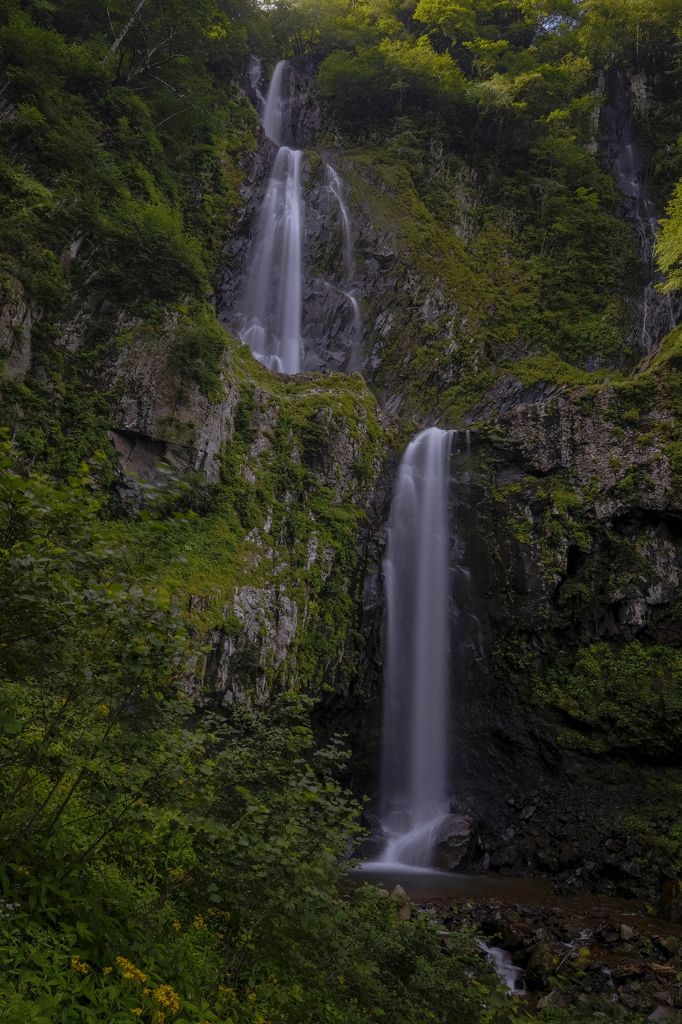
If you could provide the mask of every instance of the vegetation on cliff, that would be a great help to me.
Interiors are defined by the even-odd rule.
[[[229,716],[204,714],[200,717],[179,684],[193,646],[170,592],[134,574],[110,527],[102,522],[87,465],[63,487],[37,475],[18,473],[5,441],[0,461],[0,636],[0,780],[2,813],[0,817],[0,1006],[8,1022],[185,1021],[237,1022],[244,1024],[381,1019],[485,1022],[500,1001],[489,971],[464,932],[446,954],[434,923],[400,915],[401,906],[369,887],[341,894],[338,888],[345,847],[356,831],[356,807],[336,779],[345,758],[337,743],[316,750],[308,720],[309,700],[287,692],[264,708],[240,706]],[[168,522],[154,521],[159,544],[187,524],[180,514]],[[478,988],[465,974],[477,961]]]
[[[552,600],[530,629],[517,624],[498,646],[496,668],[515,697],[561,715],[564,749],[672,760],[681,735],[680,650],[663,612],[647,634],[620,643],[580,635],[591,606],[639,584],[649,549],[610,533],[593,511],[602,490],[618,515],[643,505],[665,474],[672,503],[682,495],[678,335],[634,378],[638,243],[615,183],[598,161],[598,112],[610,66],[646,77],[648,110],[638,129],[652,154],[649,181],[666,216],[657,253],[672,290],[681,282],[680,0],[503,0],[299,0],[262,8],[245,0],[0,1],[0,327],[6,371],[0,383],[0,421],[11,430],[0,464],[0,1021],[259,1024],[455,1021],[474,1024],[515,1017],[466,932],[444,949],[435,922],[368,888],[344,893],[339,883],[360,810],[342,783],[346,761],[340,745],[313,742],[310,695],[351,686],[358,663],[359,536],[391,437],[363,380],[328,374],[284,381],[263,368],[219,326],[209,296],[224,244],[239,222],[244,161],[259,144],[257,116],[239,86],[248,53],[314,62],[317,98],[328,116],[321,140],[342,152],[355,205],[396,250],[392,299],[398,327],[378,349],[374,391],[405,398],[399,437],[411,415],[461,426],[502,380],[563,388],[585,418],[598,406],[614,451],[600,482],[537,469],[510,483],[495,481],[493,459],[476,468],[487,489],[484,517],[503,519],[508,549],[490,547],[501,565],[510,550],[535,551]],[[154,369],[168,374],[171,412],[150,427],[153,442],[183,454],[166,490],[124,477],[110,432],[127,386],[125,359],[149,354]],[[208,471],[194,468],[198,423],[183,413],[192,402],[225,425]],[[517,455],[520,441],[498,424],[485,428],[490,447]],[[636,825],[680,869],[679,823],[664,841]],[[219,695],[203,686],[209,659],[225,678]],[[288,615],[286,644],[263,634]],[[545,1019],[564,1022],[574,1011],[546,1009]],[[248,614],[252,590],[271,603]]]

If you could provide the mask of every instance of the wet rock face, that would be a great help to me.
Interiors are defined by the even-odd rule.
[[[287,666],[288,671],[281,671],[297,631],[299,612],[296,603],[284,593],[284,587],[270,586],[261,587],[239,586],[221,612],[224,619],[234,616],[236,621],[234,630],[217,629],[212,631],[205,640],[211,649],[202,670],[201,679],[192,678],[188,687],[198,696],[208,683],[212,697],[217,697],[219,702],[227,706],[251,696],[262,702],[270,695],[265,676],[265,669],[278,674],[281,685],[295,685],[295,664]]]
[[[461,815],[449,815],[442,824],[434,838],[433,857],[433,866],[441,870],[453,870],[460,867],[465,867],[470,859],[470,853],[473,836],[473,824],[472,819]]]
[[[220,476],[220,452],[232,436],[234,416],[239,398],[236,388],[228,383],[229,361],[225,359],[222,398],[218,401],[210,399],[195,386],[187,387],[180,374],[168,364],[165,336],[161,333],[154,338],[122,348],[114,362],[104,372],[103,388],[114,387],[117,381],[123,384],[122,392],[113,414],[110,436],[119,454],[121,468],[128,479],[134,475],[147,482],[158,479],[157,464],[164,458],[179,475],[189,469],[201,472],[208,483],[216,483]]]
[[[11,380],[21,383],[29,370],[31,362],[31,332],[33,320],[33,313],[24,295],[23,287],[17,280],[0,288],[0,359],[4,365],[4,371]]]
[[[640,261],[639,276],[640,294],[636,301],[637,309],[634,328],[628,341],[643,354],[648,354],[667,333],[673,329],[679,317],[679,304],[672,297],[659,294],[654,287],[664,278],[655,271],[654,249],[659,218],[661,214],[647,185],[646,178],[650,154],[645,153],[638,140],[635,125],[635,113],[644,114],[647,104],[647,86],[643,75],[632,75],[623,69],[611,68],[605,75],[607,102],[601,111],[601,122],[603,127],[602,150],[605,168],[614,178],[623,195],[623,203],[627,216],[635,224],[640,246]],[[597,369],[598,361],[592,366]]]

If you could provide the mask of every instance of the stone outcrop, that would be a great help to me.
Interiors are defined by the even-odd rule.
[[[443,822],[434,837],[433,846],[434,850],[433,859],[434,867],[446,871],[468,866],[467,862],[470,858],[471,843],[473,835],[472,820],[462,815],[449,815]]]
[[[23,381],[30,367],[31,361],[31,334],[33,319],[33,313],[25,296],[22,285],[17,281],[10,281],[2,285],[0,316],[0,357],[3,361],[4,371],[10,379],[19,383]]]
[[[222,396],[218,399],[207,397],[196,385],[186,386],[180,373],[169,364],[167,357],[167,336],[159,335],[122,347],[115,360],[107,369],[103,382],[104,388],[112,388],[120,381],[122,390],[113,412],[110,436],[120,456],[121,469],[128,476],[136,476],[145,481],[156,479],[156,466],[163,458],[178,474],[190,469],[201,472],[208,483],[215,483],[220,477],[220,453],[233,434],[233,419],[240,395],[229,375],[229,358],[225,357],[221,380]]]

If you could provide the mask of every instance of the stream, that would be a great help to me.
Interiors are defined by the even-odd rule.
[[[481,949],[497,971],[501,984],[533,1008],[578,1006],[599,1012],[605,1002],[616,1003],[654,1019],[678,1020],[672,1004],[682,996],[682,924],[652,916],[643,904],[629,899],[609,897],[584,891],[560,893],[548,879],[499,876],[494,873],[455,873],[388,865],[372,862],[351,870],[351,884],[373,883],[396,899],[410,900],[417,906],[416,913],[435,913],[446,948],[450,932],[474,926],[479,932]]]

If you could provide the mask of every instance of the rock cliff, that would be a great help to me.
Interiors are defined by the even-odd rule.
[[[523,317],[540,295],[537,272],[519,256],[518,231],[501,216],[484,215],[485,185],[472,161],[434,149],[424,159],[406,123],[387,145],[352,142],[327,130],[310,65],[289,76],[289,140],[305,148],[304,317],[305,374],[290,379],[268,372],[201,310],[183,306],[150,315],[110,308],[97,294],[79,298],[50,350],[64,377],[46,372],[45,340],[34,332],[39,313],[17,280],[5,284],[0,334],[6,377],[5,400],[20,420],[31,411],[24,382],[44,385],[50,410],[65,408],[66,379],[92,401],[82,415],[98,444],[110,442],[108,485],[116,515],[133,516],[146,490],[170,476],[182,487],[172,498],[199,517],[170,560],[157,552],[153,570],[179,588],[197,637],[207,648],[189,667],[187,685],[199,703],[221,707],[240,699],[264,700],[279,688],[303,689],[323,697],[316,715],[321,735],[347,731],[352,745],[351,780],[355,790],[376,796],[380,721],[383,617],[382,564],[386,524],[399,452],[417,426],[435,422],[469,431],[468,442],[453,445],[454,505],[466,576],[459,575],[453,599],[460,613],[454,630],[452,810],[472,823],[467,863],[504,870],[552,873],[567,884],[636,889],[676,870],[662,833],[677,826],[681,697],[679,586],[682,569],[679,335],[674,331],[635,374],[633,345],[591,342],[568,363],[559,341],[542,350]],[[254,225],[276,148],[261,136],[256,149],[240,155],[239,193],[216,279],[214,304],[221,324],[235,331],[253,249]],[[637,252],[624,246],[625,284],[616,288],[614,323],[627,321],[626,283],[637,278]],[[342,211],[326,166],[339,172],[352,218],[352,266],[347,265]],[[640,806],[643,788],[652,795],[646,811]],[[634,241],[621,209],[624,240]],[[360,326],[351,299],[360,298]]]

